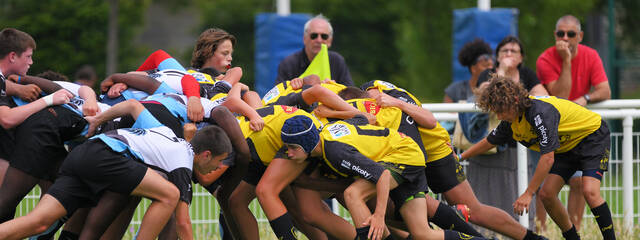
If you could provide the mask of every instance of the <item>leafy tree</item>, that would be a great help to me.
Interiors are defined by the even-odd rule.
[[[34,55],[34,63],[29,72],[34,75],[43,71],[51,69],[72,77],[78,67],[84,64],[90,64],[94,66],[99,76],[103,76],[105,67],[108,12],[108,5],[106,1],[98,0],[77,1],[69,0],[43,1],[33,0],[6,0],[1,3],[2,7],[0,11],[0,26],[13,27],[29,33],[36,41],[37,45]],[[132,43],[131,39],[135,36],[143,18],[144,9],[149,5],[150,0],[119,1],[119,16],[118,21],[120,26],[119,39],[119,71],[126,71],[139,64],[138,59],[148,53],[139,51]]]

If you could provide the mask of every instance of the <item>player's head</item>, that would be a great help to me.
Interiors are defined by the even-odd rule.
[[[528,93],[520,83],[514,81],[510,78],[502,76],[493,73],[490,78],[489,84],[478,90],[479,94],[476,103],[478,107],[485,111],[495,112],[500,120],[513,121],[519,114],[523,112],[525,108],[531,106],[531,101]]]
[[[36,44],[33,38],[29,34],[13,28],[5,28],[0,31],[0,62],[2,62],[4,70],[2,68],[3,75],[8,76],[12,74],[25,75],[33,62],[32,58],[33,52],[36,48]]]
[[[369,94],[365,91],[359,88],[351,86],[348,86],[348,87],[340,91],[338,94],[342,99],[346,100],[362,98],[369,98]]]
[[[218,28],[211,28],[202,32],[198,39],[193,51],[191,63],[192,67],[197,68],[211,67],[215,69],[219,72],[225,72],[230,65],[232,60],[233,47],[235,46],[236,41],[236,37],[223,30]]]
[[[227,157],[232,152],[232,147],[228,137],[224,130],[217,126],[210,125],[205,127],[198,131],[196,133],[190,142],[194,152],[194,169],[202,174],[206,174],[218,168],[221,161]]]
[[[299,115],[288,119],[285,121],[281,130],[281,138],[288,150],[288,155],[290,159],[300,161],[306,159],[308,156],[319,143],[319,132],[314,124],[312,119],[306,116]]]

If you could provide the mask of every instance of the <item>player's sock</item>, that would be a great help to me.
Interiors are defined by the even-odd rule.
[[[575,226],[572,225],[572,228],[562,233],[563,237],[567,240],[580,240],[580,237],[577,232]]]
[[[458,232],[450,230],[444,230],[444,240],[486,240],[485,238],[481,237],[474,236]]]
[[[442,229],[454,230],[459,232],[481,237],[483,236],[458,215],[452,208],[445,204],[441,202],[438,206],[434,215],[431,219],[430,217],[428,221],[432,222]]]
[[[592,212],[598,224],[604,240],[611,240],[616,239],[610,210],[607,203],[605,201],[603,204],[595,208],[591,208],[591,212]]]
[[[527,230],[525,237],[524,236],[523,240],[545,240],[547,239],[543,237],[539,235],[538,235],[532,231],[528,229]]]
[[[293,223],[291,215],[287,212],[281,216],[269,222],[277,238],[283,240],[292,240],[297,239],[294,232],[295,232],[295,228],[293,225]]]
[[[357,232],[356,240],[368,240],[368,235],[370,228],[369,226],[365,226],[367,227],[356,228],[356,234]]]
[[[220,211],[219,218],[219,224],[221,239],[224,240],[231,240],[233,239],[231,231],[228,227],[224,216],[222,211]]]
[[[59,240],[78,240],[79,238],[79,234],[75,233],[65,230],[63,230],[60,235],[58,239]]]

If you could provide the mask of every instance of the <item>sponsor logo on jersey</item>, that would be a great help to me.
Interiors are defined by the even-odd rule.
[[[541,137],[540,145],[542,146],[546,146],[548,142],[547,129],[543,126],[545,125],[542,125],[538,127],[538,129],[541,135],[540,137]]]
[[[285,112],[289,114],[290,114],[296,111],[297,109],[296,107],[288,106],[281,105],[281,106],[284,111]]]
[[[347,169],[351,169],[351,163],[346,160],[342,160],[341,162],[341,166]]]
[[[540,115],[539,114],[534,117],[534,122],[535,126],[540,126],[538,125],[542,124],[542,120]]]
[[[362,169],[358,166],[357,165],[353,165],[351,168],[352,170],[356,172],[362,176],[367,179],[372,175],[366,171],[367,170]]]
[[[345,136],[349,135],[351,133],[349,129],[346,125],[342,124],[336,124],[329,126],[327,129],[332,137],[335,139]]]
[[[364,104],[366,111],[371,114],[376,115],[380,112],[380,106],[377,104],[371,101],[365,101]]]
[[[277,85],[270,90],[267,92],[263,98],[264,103],[268,103],[273,99],[278,96],[279,96],[280,93]]]

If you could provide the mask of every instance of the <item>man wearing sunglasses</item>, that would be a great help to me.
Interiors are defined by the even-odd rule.
[[[550,95],[565,98],[584,106],[588,104],[606,100],[611,98],[611,92],[607,77],[601,59],[595,50],[579,43],[582,41],[584,34],[581,30],[580,21],[572,15],[565,15],[556,22],[556,29],[554,33],[556,45],[544,51],[537,60],[537,75],[540,81],[546,88]],[[585,206],[585,200],[582,194],[582,171],[578,171],[564,184],[570,184],[570,190],[567,208],[569,216],[576,229],[579,230]],[[538,216],[541,223],[546,220],[546,214],[540,212]]]
[[[544,51],[539,57],[537,61],[537,75],[541,82],[547,89],[550,95],[566,98],[583,106],[587,104],[606,100],[611,98],[611,92],[607,77],[603,67],[602,61],[597,52],[593,49],[579,43],[582,41],[584,33],[581,30],[580,21],[575,17],[571,15],[566,15],[557,20],[556,29],[554,33],[556,45]],[[594,90],[590,91],[593,86]]]
[[[333,29],[328,19],[321,14],[312,18],[305,23],[303,36],[304,48],[288,56],[280,62],[278,69],[278,74],[275,81],[276,84],[299,77],[307,68],[316,55],[321,49],[321,45],[324,44],[330,47],[333,39]],[[335,51],[329,51],[329,58],[331,77],[338,83],[348,86],[354,86],[349,70],[343,57]]]

